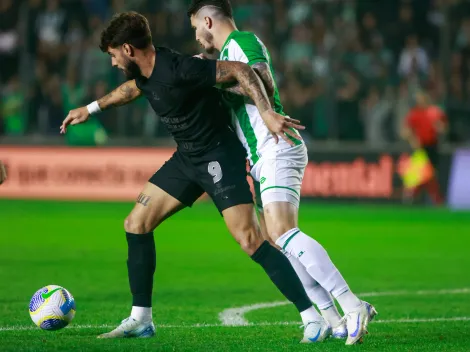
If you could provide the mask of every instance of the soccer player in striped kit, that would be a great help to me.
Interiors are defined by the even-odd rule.
[[[329,257],[325,249],[315,240],[300,230],[298,223],[298,212],[302,180],[308,160],[306,145],[297,139],[293,147],[269,131],[263,121],[256,106],[249,99],[240,85],[219,85],[224,91],[225,102],[231,107],[234,126],[238,136],[245,148],[256,190],[261,222],[264,235],[277,244],[291,262],[311,299],[321,311],[323,316],[332,328],[332,336],[338,338],[347,338],[346,345],[358,343],[367,332],[367,326],[376,314],[375,307],[361,300],[350,290],[348,285]],[[273,108],[277,113],[284,114],[277,87],[273,78],[274,74],[269,52],[259,38],[254,33],[238,31],[232,16],[232,8],[229,0],[193,0],[188,11],[192,26],[195,31],[196,39],[209,55],[216,51],[220,52],[219,60],[238,61],[246,63],[252,67],[261,79],[273,103]],[[345,314],[342,319],[335,306],[331,295],[337,300]],[[205,58],[202,53],[199,58]]]

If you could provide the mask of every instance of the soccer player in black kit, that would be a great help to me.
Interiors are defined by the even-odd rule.
[[[245,151],[234,132],[229,127],[229,115],[222,103],[216,84],[238,82],[256,104],[268,128],[282,138],[287,139],[286,133],[299,138],[289,127],[302,128],[297,121],[273,112],[262,82],[248,65],[238,62],[203,60],[179,54],[169,49],[153,46],[148,22],[144,16],[134,12],[127,12],[116,15],[102,33],[100,48],[111,56],[112,65],[122,70],[129,80],[112,92],[87,106],[70,111],[61,127],[61,132],[65,134],[67,126],[85,122],[92,114],[111,107],[124,105],[144,95],[177,143],[177,151],[150,179],[144,187],[124,225],[128,244],[128,273],[133,302],[131,314],[115,329],[98,337],[105,338],[134,337],[150,337],[155,335],[155,329],[152,319],[152,291],[156,260],[154,237],[153,232],[160,223],[186,206],[191,206],[205,191],[209,194],[222,215],[230,232],[246,253],[256,262],[261,265],[272,281],[288,300],[294,303],[301,314],[305,326],[304,335],[305,342],[314,342],[315,336],[308,336],[308,325],[315,324],[321,319],[309,299],[288,259],[278,250],[262,239],[256,219],[250,190],[246,177]]]

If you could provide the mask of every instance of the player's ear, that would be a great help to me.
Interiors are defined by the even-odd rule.
[[[213,24],[213,20],[209,17],[206,16],[204,19],[205,20],[205,24],[208,29],[212,29]]]
[[[122,46],[123,51],[126,55],[131,57],[134,56],[134,48],[130,45],[126,43]]]

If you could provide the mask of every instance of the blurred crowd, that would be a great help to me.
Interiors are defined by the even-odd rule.
[[[444,110],[450,122],[450,130],[447,139],[451,142],[464,142],[470,140],[470,19],[470,0],[232,0],[235,20],[240,30],[254,31],[270,50],[285,111],[307,126],[305,137],[317,140],[332,140],[364,141],[375,146],[400,140],[400,127],[414,101],[417,92],[425,91],[434,103]],[[109,57],[101,52],[97,45],[101,29],[113,13],[134,9],[146,15],[150,22],[156,46],[169,46],[184,53],[193,54],[200,52],[186,16],[187,0],[0,0],[0,135],[57,134],[60,123],[70,109],[86,104],[100,97],[122,81],[121,73],[111,67]],[[130,106],[105,112],[91,126],[109,136],[139,136],[156,137],[167,135],[143,98]]]

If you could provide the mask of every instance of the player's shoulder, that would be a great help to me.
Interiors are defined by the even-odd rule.
[[[246,31],[236,31],[232,33],[231,38],[233,40],[240,44],[260,43],[261,42],[255,33]]]
[[[165,47],[156,47],[156,62],[157,74],[152,76],[154,80],[158,80],[160,84],[172,85],[176,83],[178,75],[185,69],[187,59],[191,57],[190,56],[182,54],[175,50]]]

